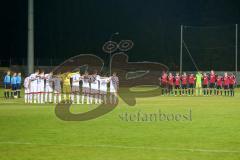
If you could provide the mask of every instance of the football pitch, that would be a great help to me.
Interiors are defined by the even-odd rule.
[[[117,107],[109,113],[95,119],[88,121],[63,121],[56,117],[55,112],[55,105],[24,104],[23,99],[5,100],[1,95],[0,104],[0,159],[3,160],[39,160],[53,159],[60,160],[74,160],[78,159],[91,160],[101,160],[146,159],[150,160],[154,159],[165,160],[240,160],[240,91],[239,89],[234,97],[215,96],[207,97],[184,97],[162,96],[147,98],[138,98],[135,106],[129,106],[120,99]],[[74,113],[84,112],[93,109],[96,105],[73,105],[70,110]],[[146,117],[155,112],[158,116],[160,112],[164,116],[157,119]],[[180,115],[179,119],[169,117],[171,115]],[[2,89],[0,93],[3,96]]]

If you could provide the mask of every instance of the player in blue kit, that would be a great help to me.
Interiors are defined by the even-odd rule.
[[[8,99],[10,95],[9,94],[11,87],[11,80],[10,71],[7,71],[7,73],[4,78],[4,96],[7,100]]]
[[[17,77],[16,79],[17,74],[15,73],[13,73],[13,76],[11,78],[11,88],[12,86],[11,98],[16,98],[17,82]]]
[[[20,96],[21,90],[21,86],[22,80],[21,73],[19,72],[16,77],[16,84],[17,92],[16,90],[17,94],[17,97],[20,98],[22,97]]]

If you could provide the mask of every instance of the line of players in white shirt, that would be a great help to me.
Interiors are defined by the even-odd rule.
[[[97,76],[97,72],[93,73],[95,74],[89,75],[86,71],[85,74],[81,76],[79,73],[71,75],[72,80],[71,91],[70,99],[72,103],[75,103],[75,96],[76,98],[76,103],[79,104],[80,102],[80,80],[82,83],[81,102],[82,104],[86,102],[87,104],[91,104],[94,103],[96,104],[105,103],[106,105],[107,101],[108,83],[110,83],[110,95],[109,99],[111,104],[116,103],[117,99],[117,94],[119,86],[119,82],[118,78],[115,73],[110,77],[102,77],[98,75]]]
[[[36,72],[25,78],[24,82],[25,94],[25,103],[38,103],[42,104],[47,103],[61,103],[62,99],[62,93],[64,102],[70,99],[71,103],[84,104],[84,103],[91,104],[96,103],[94,104],[108,103],[107,97],[108,87],[108,83],[110,83],[110,90],[109,103],[114,104],[117,102],[117,94],[119,87],[119,80],[115,73],[110,77],[103,77],[99,76],[96,71],[93,75],[88,75],[87,71],[83,76],[78,72],[65,74],[63,77],[64,74],[53,75],[53,73],[44,74],[44,72],[40,73],[37,69]],[[70,91],[67,91],[68,86],[70,89]],[[80,89],[80,80],[82,84]],[[72,80],[67,80],[68,77]],[[80,100],[80,95],[81,97],[81,103]],[[76,96],[76,101],[75,99]]]

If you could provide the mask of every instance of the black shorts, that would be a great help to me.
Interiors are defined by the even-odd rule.
[[[229,85],[224,85],[224,89],[226,90],[229,89]]]
[[[12,84],[12,89],[13,91],[17,90],[17,84]]]
[[[16,84],[17,90],[20,90],[21,88],[21,84],[17,83],[19,84]]]
[[[215,83],[210,83],[209,88],[215,88]]]
[[[203,83],[203,88],[208,88],[208,85],[204,85]]]
[[[189,88],[194,88],[194,84],[189,84]]]
[[[217,88],[218,89],[222,89],[222,86],[217,85],[216,89]]]
[[[169,85],[168,87],[169,89],[173,89],[173,85]]]
[[[4,87],[6,89],[11,89],[11,84],[5,84]]]
[[[180,86],[179,85],[175,85],[175,89],[180,89]]]
[[[163,88],[167,88],[167,84],[166,83],[162,83],[161,86]]]
[[[187,89],[187,85],[185,84],[183,84],[182,87],[182,89]]]
[[[234,85],[232,84],[230,84],[229,87],[229,89],[234,89]]]

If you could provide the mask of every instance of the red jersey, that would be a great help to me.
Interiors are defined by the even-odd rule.
[[[188,80],[189,84],[194,84],[195,82],[195,77],[193,76],[189,76]]]
[[[217,77],[217,86],[222,86],[222,79],[223,81],[222,77]]]
[[[180,76],[175,76],[175,85],[178,86],[180,85],[180,78],[181,80]]]
[[[168,81],[169,85],[173,85],[174,83],[174,77],[172,76],[168,76]]]
[[[166,84],[167,82],[167,74],[164,73],[161,78],[161,83]]]
[[[224,79],[224,84],[225,86],[229,85],[229,76],[224,76],[223,81]]]
[[[186,85],[187,83],[187,76],[182,75],[184,76],[181,77],[182,83],[182,85]]]
[[[215,83],[216,81],[216,75],[214,74],[210,74],[210,83]]]
[[[229,84],[234,85],[236,83],[236,79],[235,76],[230,76],[229,79]]]
[[[208,85],[209,80],[208,76],[204,76],[203,79],[203,85]]]

